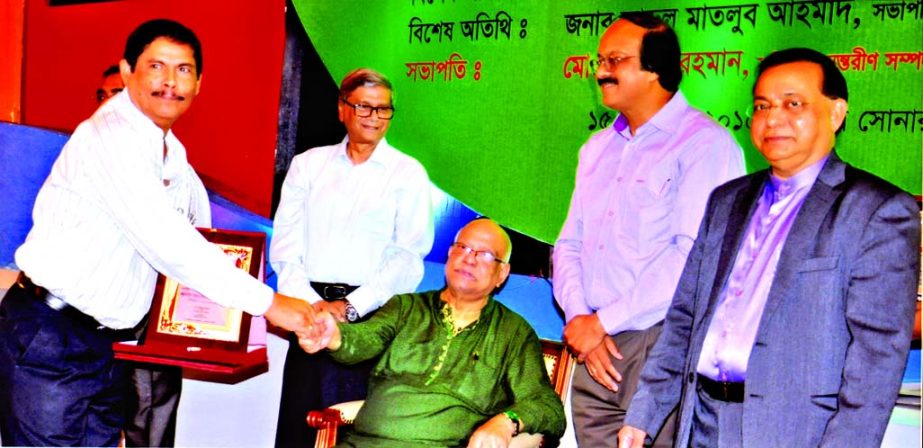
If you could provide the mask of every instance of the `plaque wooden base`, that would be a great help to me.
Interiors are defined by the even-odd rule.
[[[235,384],[268,371],[268,360],[265,346],[249,345],[247,351],[233,351],[215,348],[189,347],[171,344],[153,344],[149,342],[139,346],[136,341],[113,343],[116,359],[155,364],[175,366],[183,368],[185,378],[231,384]]]

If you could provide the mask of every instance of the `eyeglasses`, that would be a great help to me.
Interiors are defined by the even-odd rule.
[[[753,104],[752,109],[752,115],[754,116],[767,115],[772,109],[777,107],[786,114],[797,115],[803,112],[810,103],[795,99],[787,99],[778,104],[773,104],[768,101],[758,101]]]
[[[395,110],[392,106],[372,106],[361,104],[355,104],[351,103],[345,99],[341,98],[340,101],[354,109],[356,116],[363,118],[370,117],[374,111],[379,119],[389,120],[393,117]]]
[[[626,60],[637,56],[632,55],[622,56],[610,56],[599,56],[596,60],[596,71],[605,68],[611,70],[615,69],[617,66]]]
[[[475,258],[479,261],[485,263],[496,262],[502,264],[507,262],[499,259],[496,255],[489,251],[479,251],[467,246],[463,243],[455,242],[450,247],[448,253],[450,257],[465,257],[470,254],[474,254]]]

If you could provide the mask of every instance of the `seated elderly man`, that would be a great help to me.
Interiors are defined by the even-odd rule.
[[[543,364],[539,340],[530,325],[522,317],[491,298],[491,292],[505,281],[510,271],[508,261],[512,250],[509,237],[499,225],[489,219],[478,219],[466,224],[449,250],[445,271],[447,287],[443,290],[393,296],[370,320],[360,324],[338,325],[330,314],[320,313],[314,323],[323,330],[317,339],[301,337],[298,342],[309,354],[327,348],[336,361],[354,363],[381,355],[370,380],[368,398],[356,418],[353,432],[347,434],[341,446],[506,446],[518,432],[541,433],[550,438],[559,438],[566,428],[563,406],[550,383]]]

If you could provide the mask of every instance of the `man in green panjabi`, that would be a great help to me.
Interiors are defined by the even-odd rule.
[[[309,354],[327,348],[335,360],[346,363],[352,363],[382,355],[371,376],[366,402],[356,417],[354,429],[338,446],[506,446],[518,432],[540,433],[555,441],[566,430],[562,403],[550,384],[542,357],[540,343],[533,329],[524,319],[493,299],[491,293],[505,281],[510,272],[509,259],[512,249],[508,234],[498,225],[489,219],[477,219],[463,227],[449,251],[445,270],[446,286],[443,290],[393,296],[370,320],[360,324],[340,325],[328,314],[320,313],[315,321],[323,330],[319,339],[301,338],[299,343]]]

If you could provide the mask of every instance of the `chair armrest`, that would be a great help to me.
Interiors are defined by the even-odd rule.
[[[364,404],[364,400],[353,401],[340,403],[331,406],[327,409],[338,411],[340,415],[341,424],[352,424],[359,411]]]
[[[351,425],[355,419],[356,415],[364,403],[364,399],[358,401],[346,402],[337,404],[323,410],[319,410],[309,411],[306,417],[306,421],[307,425],[317,429],[317,436],[315,444],[315,448],[323,448],[335,446],[337,439],[337,428],[342,425]]]

